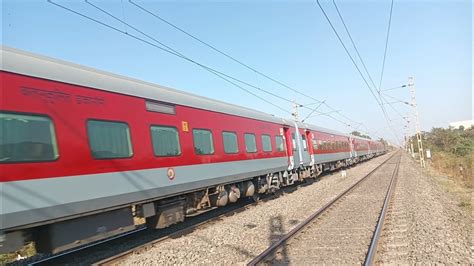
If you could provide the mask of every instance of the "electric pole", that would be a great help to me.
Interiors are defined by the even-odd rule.
[[[293,111],[292,115],[295,121],[298,122],[299,120],[299,116],[298,109],[299,105],[297,104],[295,100],[293,102]]]
[[[420,166],[425,169],[425,159],[423,146],[420,128],[419,115],[417,107],[415,90],[414,79],[413,77],[409,77],[408,80],[408,86],[410,90],[411,94],[412,105],[414,109],[415,116],[416,134],[417,141],[418,147],[418,151],[420,162]]]

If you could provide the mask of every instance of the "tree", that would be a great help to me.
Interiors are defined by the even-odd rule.
[[[437,149],[442,151],[453,152],[455,147],[459,140],[459,134],[455,130],[440,128],[433,128],[427,135],[427,139],[429,143],[430,143]]]
[[[385,139],[381,138],[380,137],[378,141],[382,143],[385,147],[388,147],[388,143]]]
[[[370,139],[371,139],[371,137],[367,135],[365,135],[357,131],[354,131],[349,134],[356,136],[363,138]]]

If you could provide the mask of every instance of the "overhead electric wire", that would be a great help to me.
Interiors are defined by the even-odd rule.
[[[403,85],[399,86],[386,89],[379,90],[382,92],[385,91],[393,90],[401,88],[404,88],[408,86],[406,85]]]
[[[392,0],[391,3],[390,13],[387,31],[386,37],[385,48],[382,66],[381,74],[378,91],[380,91],[382,84],[385,66],[387,51],[389,40],[391,25],[393,9],[394,1]]]
[[[342,23],[348,36],[357,55],[365,71],[365,72],[369,78],[373,86],[377,91],[377,86],[376,86],[370,73],[368,70],[364,60],[363,60],[362,56],[361,56],[356,44],[352,37],[343,17],[339,9],[337,4],[336,4],[335,0],[332,0],[333,4]],[[379,92],[379,96],[380,98],[380,94]]]
[[[316,112],[319,107],[326,101],[324,100],[309,113],[308,114],[305,118],[300,121],[303,122],[308,118],[315,112]]]
[[[332,113],[336,113],[340,111],[341,110],[334,110],[336,111],[322,112],[318,112],[317,110],[317,114],[312,115],[309,117],[308,118],[319,116],[323,115],[327,115]]]
[[[243,90],[248,93],[273,106],[287,113],[291,114],[292,113],[266,99],[254,93],[249,90],[237,85],[233,82],[226,78],[227,77],[243,83],[244,82],[207,66],[200,63],[185,56],[181,54],[175,50],[143,32],[133,27],[131,24],[123,23],[158,43],[166,48],[161,47],[153,43],[135,35],[119,29],[115,27],[103,22],[81,13],[64,6],[55,2],[51,0],[46,1],[50,3],[63,9],[87,19],[91,21],[123,34],[161,50],[172,55],[179,57],[185,60],[197,65],[227,82]],[[260,88],[258,89],[261,91],[269,94],[273,94],[272,93]],[[113,17],[120,21],[123,21],[117,17]],[[86,2],[92,5],[94,5],[87,1]]]
[[[316,0],[316,2],[321,11],[335,34],[337,38],[343,47],[346,53],[349,57],[351,61],[363,80],[365,84],[375,99],[381,109],[386,120],[388,125],[390,125],[390,120],[383,105],[381,98],[379,99],[375,94],[359,67],[345,45],[344,42],[335,28],[329,17],[322,6],[319,0]],[[397,135],[395,131],[392,129],[393,135]],[[395,136],[398,142],[399,142],[399,140],[398,136]],[[376,91],[378,92],[377,88],[375,87]]]
[[[207,66],[187,57],[153,37],[145,33],[137,28],[113,15],[97,6],[94,5],[86,0],[84,1],[92,6],[93,6],[129,27],[167,48],[160,47],[160,46],[133,34],[127,32],[86,15],[62,5],[51,0],[47,0],[47,2],[86,19],[110,29],[123,34],[137,40],[161,50],[165,52],[183,59],[197,65],[220,78],[229,83],[265,102],[277,108],[286,113],[290,114],[292,113],[284,109],[268,100],[233,82],[228,79],[231,79],[254,88],[278,98],[288,102],[293,102],[287,99],[255,86]],[[351,125],[332,116],[326,113],[321,113],[338,122],[351,127]],[[336,110],[331,107],[324,102],[324,104],[333,110]],[[310,108],[302,106],[309,110],[314,110]],[[319,101],[319,100],[309,97],[314,100]],[[357,124],[363,124],[361,123],[356,123]],[[338,114],[343,115],[338,112]]]
[[[282,86],[296,93],[311,99],[319,103],[323,102],[294,88],[276,79],[271,77],[267,74],[266,74],[247,64],[239,60],[225,52],[210,44],[197,37],[174,24],[163,18],[156,13],[151,11],[137,3],[132,0],[129,0],[130,3],[134,5],[141,10],[149,14],[159,20],[167,24],[177,30],[192,38],[197,41],[211,49],[220,54],[235,62],[248,69]]]
[[[400,103],[406,104],[407,105],[411,105],[409,106],[413,105],[411,104],[407,101],[402,100],[397,98],[385,93],[381,93],[384,95]]]
[[[371,75],[366,66],[365,62],[360,54],[360,53],[356,45],[341,13],[335,0],[332,0],[333,4],[342,23],[356,53],[369,79],[370,80],[373,87],[377,92],[381,101],[383,105],[383,102],[382,97],[380,91],[375,84]],[[386,112],[386,109],[382,111]]]
[[[289,85],[278,80],[245,63],[231,55],[219,49],[215,46],[201,39],[195,35],[190,33],[187,31],[160,16],[157,12],[153,12],[138,3],[134,2],[133,0],[129,0],[129,2],[144,12],[154,17],[195,40],[211,49],[220,54],[235,62],[248,69],[288,89],[298,94],[313,100],[320,104],[324,101],[322,101],[313,97],[294,88]],[[360,124],[345,116],[340,113],[337,113],[344,118],[356,124]],[[324,102],[324,105],[333,111],[336,110]],[[307,104],[303,106],[308,106]]]
[[[343,47],[346,53],[349,57],[351,61],[360,75],[367,87],[376,100],[379,105],[381,104],[367,81],[365,77],[362,73],[359,67],[345,45],[336,29],[335,28],[328,16],[318,0],[316,0],[317,3],[323,14],[330,25],[332,29],[339,41]]]
[[[374,82],[370,73],[367,68],[365,63],[360,54],[358,49],[346,24],[341,13],[340,12],[335,0],[332,0],[333,4],[344,27],[346,32],[349,37],[349,38],[358,57],[361,62],[363,67],[371,82],[374,88],[378,88],[377,87]]]
[[[160,44],[173,52],[183,59],[187,60],[215,73],[217,73],[228,78],[246,85],[268,94],[272,96],[287,102],[293,103],[292,101],[274,93],[236,78],[213,68],[209,67],[194,60],[184,55],[173,48],[167,45],[150,35],[146,33],[134,26],[115,16],[109,12],[103,9],[89,1],[85,0],[85,2],[107,15],[113,18],[127,26],[142,34],[147,37]]]
[[[385,99],[387,103],[394,111],[395,112],[403,119],[406,121],[407,121],[407,118],[400,113],[393,105],[393,103],[390,103]],[[382,97],[383,98],[384,98],[383,94]]]
[[[381,101],[375,94],[364,75],[362,73],[359,67],[350,53],[347,48],[339,34],[332,23],[330,19],[318,0],[316,0],[317,4],[328,22],[339,41],[343,47],[346,53],[357,70],[367,87],[375,99],[379,106],[382,110],[384,116],[387,121],[388,124],[390,119],[389,119],[385,109]]]

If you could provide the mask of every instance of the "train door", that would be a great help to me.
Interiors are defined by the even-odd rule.
[[[285,141],[287,153],[289,165],[289,170],[293,169],[295,165],[294,156],[294,147],[292,139],[292,133],[290,128],[288,127],[284,127],[283,130],[283,135],[285,139]]]
[[[296,130],[292,130],[291,135],[291,141],[295,166],[296,167],[298,168],[301,163],[302,165],[302,159],[301,161],[302,155],[302,153],[300,147],[301,146],[300,137]]]
[[[305,130],[304,132],[300,134],[301,138],[302,159],[303,164],[305,165],[309,165],[311,160],[310,155],[308,140],[310,140],[308,133],[310,133],[309,132]]]
[[[315,155],[314,157],[315,152],[313,144],[315,141],[314,135],[311,131],[307,130],[306,133],[306,138],[308,146],[308,150],[310,157],[310,164],[311,166],[315,164]]]

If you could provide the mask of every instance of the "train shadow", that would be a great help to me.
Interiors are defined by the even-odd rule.
[[[278,216],[274,216],[270,219],[269,236],[269,244],[270,246],[279,241],[285,234],[285,230],[283,222],[283,219],[281,215],[276,215]],[[283,246],[272,254],[273,260],[265,262],[266,264],[277,265],[288,265],[290,262],[289,257],[287,253],[287,249],[286,245],[281,245]]]

